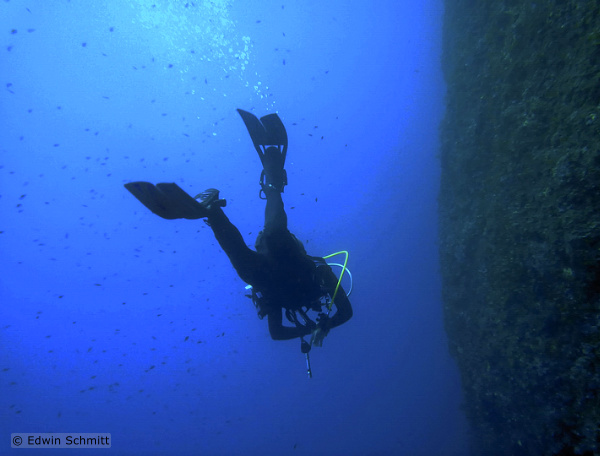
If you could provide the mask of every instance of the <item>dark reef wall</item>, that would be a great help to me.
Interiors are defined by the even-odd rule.
[[[476,455],[600,455],[600,0],[491,1],[453,0],[446,2],[443,67],[448,88],[446,116],[441,127],[441,140],[440,244],[445,320],[451,351],[460,368],[465,395],[464,409],[473,427]]]

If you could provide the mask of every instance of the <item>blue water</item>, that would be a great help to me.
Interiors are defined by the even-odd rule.
[[[467,427],[460,409],[461,394],[458,370],[449,355],[443,326],[437,253],[438,125],[443,114],[444,89],[440,67],[442,6],[439,0],[416,2],[378,1],[194,2],[158,0],[38,1],[3,0],[0,4],[0,256],[0,454],[10,453],[10,432],[111,432],[111,455],[467,455]],[[298,341],[271,341],[265,321],[259,320],[239,278],[203,221],[163,220],[148,211],[122,187],[128,181],[175,182],[192,195],[215,186],[228,201],[226,212],[251,246],[262,225],[264,202],[258,198],[260,164],[236,107],[262,115],[277,111],[287,127],[290,144],[287,165],[289,184],[284,193],[290,228],[313,255],[324,255],[346,248],[354,280],[352,320],[333,331],[311,355],[314,378],[308,379]]]

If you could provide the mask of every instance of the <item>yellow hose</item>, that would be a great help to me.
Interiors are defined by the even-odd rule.
[[[327,259],[340,254],[345,254],[345,259],[340,276],[334,291],[331,301],[328,306],[328,312],[332,311],[331,310],[342,280],[344,273],[345,273],[348,260],[348,251],[343,250],[345,251],[338,251],[322,258]]]

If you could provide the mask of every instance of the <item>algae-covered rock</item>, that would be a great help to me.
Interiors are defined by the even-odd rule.
[[[451,350],[460,368],[465,394],[465,411],[473,427],[476,453],[487,455],[600,455],[600,1],[512,1],[480,2],[459,0],[446,2],[443,67],[448,88],[446,114],[441,130],[440,251],[445,319]]]

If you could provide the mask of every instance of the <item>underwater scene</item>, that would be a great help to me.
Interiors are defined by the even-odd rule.
[[[415,2],[337,0],[329,2],[301,1],[51,0],[1,0],[0,5],[0,269],[0,454],[36,447],[42,455],[93,447],[114,455],[363,455],[460,456],[470,454],[469,427],[462,406],[461,376],[449,347],[444,325],[438,239],[438,195],[440,188],[440,126],[444,113],[445,86],[441,66],[443,5],[439,0]]]

